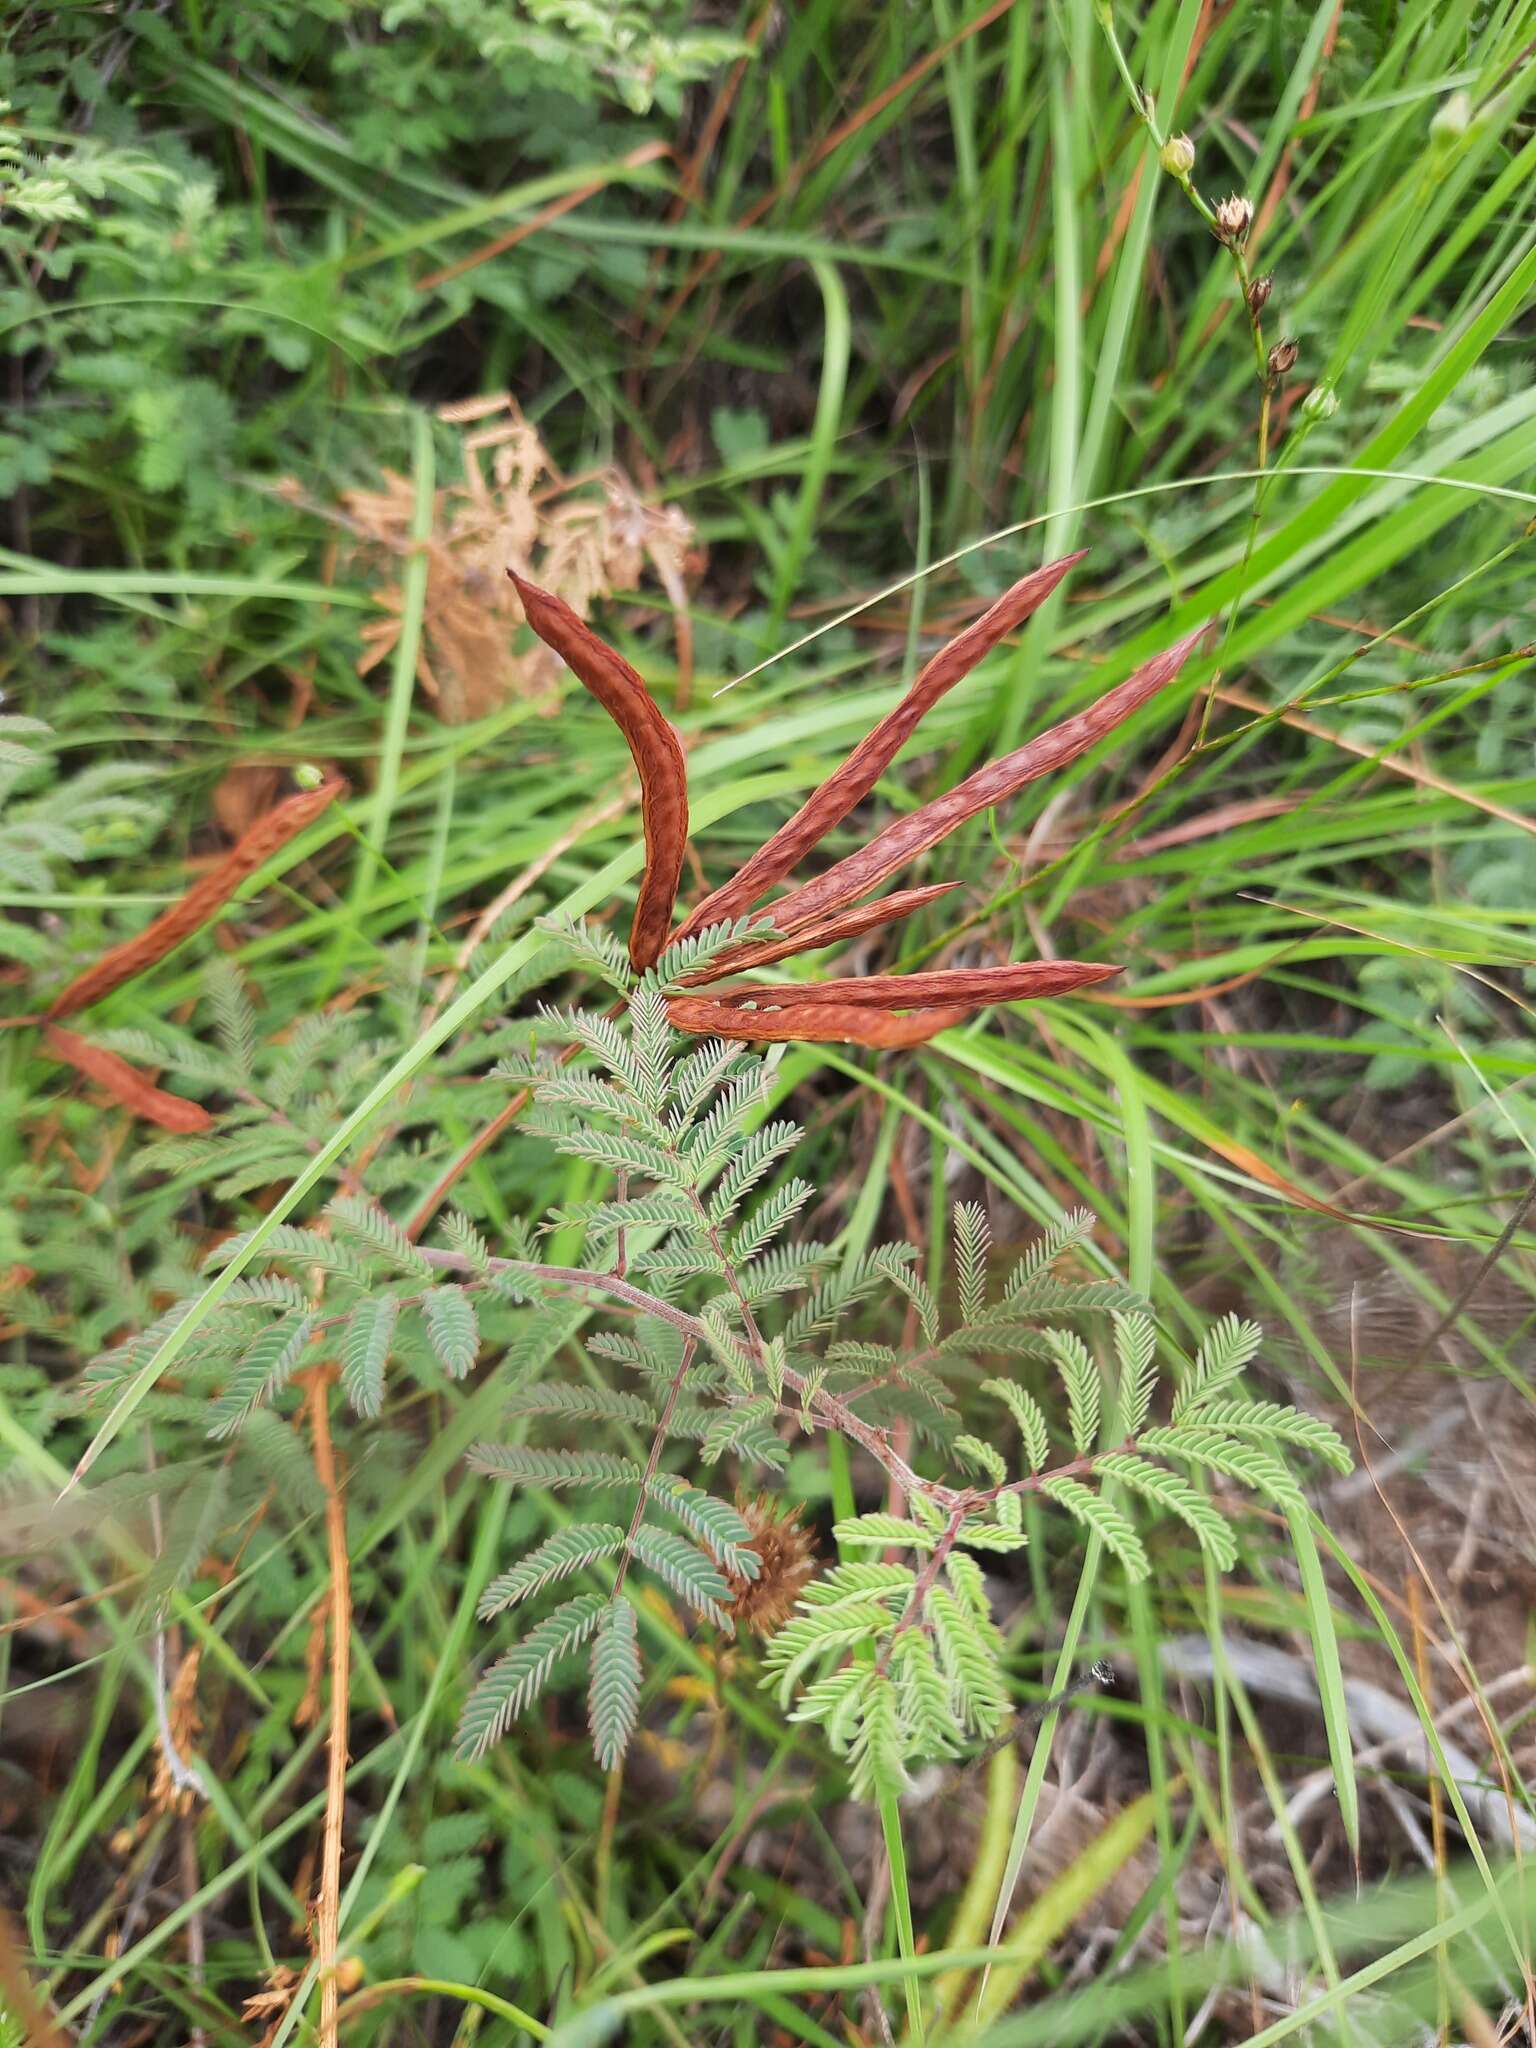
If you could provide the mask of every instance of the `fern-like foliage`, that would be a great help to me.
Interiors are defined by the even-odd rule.
[[[860,1792],[898,1790],[913,1766],[995,1733],[1013,1697],[981,1566],[1026,1545],[1025,1502],[1140,1580],[1161,1544],[1230,1567],[1242,1493],[1293,1505],[1295,1452],[1347,1467],[1343,1444],[1321,1420],[1242,1392],[1260,1332],[1224,1317],[1165,1386],[1147,1305],[1104,1267],[1085,1211],[1063,1218],[999,1280],[982,1207],[956,1208],[951,1274],[931,1287],[911,1245],[879,1244],[849,1259],[793,1228],[814,1191],[794,1170],[802,1132],[769,1108],[770,1062],[735,1042],[681,1040],[669,1026],[665,989],[763,934],[746,919],[675,947],[638,981],[608,934],[551,922],[549,952],[618,987],[625,1000],[611,1013],[545,1004],[495,1085],[528,1087],[539,1136],[591,1171],[590,1194],[549,1214],[584,1245],[571,1266],[546,1265],[527,1229],[491,1242],[480,1223],[450,1210],[423,1244],[377,1175],[335,1188],[317,1215],[214,1247],[206,1271],[247,1260],[188,1345],[187,1401],[216,1439],[265,1423],[306,1359],[331,1362],[360,1417],[382,1415],[398,1371],[417,1384],[494,1371],[506,1389],[507,1431],[470,1449],[473,1472],[561,1506],[481,1595],[480,1616],[517,1634],[470,1692],[458,1734],[461,1753],[477,1756],[579,1656],[586,1657],[589,1732],[605,1767],[620,1760],[639,1720],[644,1683],[634,1597],[665,1601],[683,1625],[732,1633],[740,1615],[770,1635],[766,1671],[798,1718],[822,1724]],[[152,1149],[172,1182],[189,1146],[212,1143],[227,1187],[264,1185],[281,1148],[311,1143],[374,1065],[368,1037],[352,1018],[321,1018],[270,1048],[239,976],[219,962],[195,1034],[160,1030],[141,1052],[226,1096],[217,1134]],[[845,1516],[832,1532],[843,1561],[808,1584],[804,1554],[773,1519],[753,1521],[732,1496],[745,1470],[785,1466],[796,1435],[836,1431],[884,1469],[906,1505]],[[136,1374],[197,1298],[195,1289],[94,1366],[91,1387],[108,1393]],[[916,1463],[894,1450],[896,1423],[905,1424]],[[917,1333],[901,1348],[887,1341],[894,1321]],[[189,1499],[194,1536],[208,1503]],[[199,1412],[192,1381],[213,1382]]]
[[[588,1351],[641,1387],[567,1379],[514,1387],[508,1411],[567,1434],[564,1443],[479,1443],[469,1455],[474,1470],[526,1490],[579,1492],[617,1511],[557,1528],[485,1590],[481,1614],[495,1618],[578,1576],[600,1608],[562,1603],[479,1681],[465,1710],[460,1747],[474,1755],[551,1679],[566,1648],[589,1648],[588,1717],[599,1761],[617,1761],[637,1721],[643,1678],[628,1585],[645,1575],[695,1624],[730,1631],[740,1588],[773,1562],[735,1506],[670,1468],[678,1444],[707,1470],[725,1462],[783,1464],[788,1430],[837,1429],[889,1467],[906,1494],[907,1512],[850,1515],[831,1532],[845,1560],[807,1586],[767,1649],[766,1671],[796,1718],[821,1723],[861,1794],[900,1787],[913,1764],[993,1734],[1008,1714],[1011,1690],[979,1560],[1022,1548],[1026,1497],[1105,1550],[1133,1580],[1150,1572],[1151,1523],[1182,1531],[1222,1569],[1235,1561],[1228,1482],[1276,1497],[1294,1484],[1276,1446],[1305,1449],[1337,1463],[1344,1450],[1326,1424],[1273,1404],[1235,1398],[1259,1333],[1230,1319],[1216,1325],[1172,1390],[1165,1423],[1152,1423],[1159,1386],[1157,1330],[1140,1296],[1093,1264],[1091,1216],[1077,1211],[1048,1231],[1000,1282],[992,1273],[987,1215],[974,1203],[956,1209],[950,1320],[906,1245],[881,1245],[850,1261],[787,1234],[813,1191],[791,1171],[802,1133],[766,1112],[767,1065],[745,1047],[717,1040],[683,1046],[668,1029],[662,990],[749,936],[741,924],[688,941],[636,983],[617,942],[574,926],[548,927],[589,970],[628,994],[626,1015],[545,1008],[537,1057],[505,1071],[535,1092],[540,1133],[611,1182],[550,1218],[585,1234],[585,1270],[520,1269],[531,1295],[562,1287],[624,1311],[620,1326],[590,1333]],[[894,1466],[886,1429],[899,1415],[942,1463],[936,1477]],[[460,1232],[452,1238],[464,1293],[495,1284],[502,1263]],[[403,1254],[374,1217],[348,1207],[341,1232],[401,1267]],[[917,1326],[919,1345],[903,1352],[879,1340],[895,1301]],[[960,1427],[956,1380],[979,1379],[977,1427]],[[613,1450],[593,1442],[590,1424],[615,1432]],[[911,1563],[877,1561],[897,1548]],[[876,1334],[849,1327],[875,1316]]]
[[[1152,1565],[1137,1519],[1148,1510],[1181,1526],[1219,1570],[1230,1569],[1239,1555],[1229,1507],[1217,1501],[1190,1476],[1202,1471],[1286,1503],[1299,1499],[1299,1486],[1278,1447],[1297,1446],[1347,1471],[1349,1452],[1326,1422],[1279,1404],[1234,1398],[1235,1383],[1261,1342],[1258,1327],[1228,1317],[1211,1330],[1175,1394],[1168,1424],[1148,1423],[1157,1389],[1157,1331],[1149,1313],[1138,1309],[1114,1313],[1111,1379],[1078,1333],[1046,1328],[1041,1343],[1065,1394],[1064,1429],[1054,1430],[1038,1395],[1012,1378],[990,1377],[980,1390],[1000,1407],[1002,1427],[983,1436],[958,1434],[951,1445],[981,1481],[966,1487],[917,1486],[904,1516],[878,1509],[840,1521],[832,1534],[845,1554],[896,1548],[911,1552],[913,1565],[849,1561],[810,1587],[768,1651],[767,1665],[793,1718],[821,1723],[834,1750],[848,1758],[857,1793],[900,1791],[914,1763],[951,1756],[961,1738],[995,1733],[1008,1713],[1011,1690],[977,1555],[1023,1546],[1022,1501],[1028,1495],[1055,1507],[1104,1548],[1132,1581],[1147,1578]],[[956,1217],[956,1280],[962,1313],[973,1331],[989,1314],[980,1297],[986,1238],[975,1213],[961,1208]],[[1054,1302],[1061,1297],[1045,1289],[1049,1264],[1036,1260],[1013,1275],[1008,1298]],[[1018,1438],[1019,1466],[1015,1471],[998,1449],[1011,1424]]]

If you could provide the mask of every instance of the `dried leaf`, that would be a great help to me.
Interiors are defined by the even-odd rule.
[[[754,942],[728,955],[720,955],[695,974],[683,977],[684,986],[702,985],[728,974],[754,969],[803,952],[820,949],[847,940],[902,919],[960,887],[958,882],[925,885],[902,891],[845,912],[821,924],[770,940]]]
[[[630,935],[630,961],[641,972],[656,960],[666,944],[687,842],[688,815],[685,762],[679,739],[631,665],[599,639],[564,601],[509,571],[533,631],[562,658],[618,725],[629,747],[641,780],[646,863]]]
[[[861,1004],[790,1004],[771,1011],[751,1011],[705,997],[674,996],[667,999],[669,1020],[678,1030],[748,1042],[846,1043],[882,1048],[919,1045],[974,1013],[972,1007],[928,1008],[904,1017]]]
[[[1248,1147],[1219,1133],[1203,1124],[1197,1135],[1213,1151],[1246,1174],[1303,1208],[1338,1221],[1374,1228],[1393,1228],[1401,1226],[1384,1225],[1374,1219],[1347,1211],[1311,1194]]]
[[[111,1050],[92,1044],[59,1025],[47,1025],[42,1042],[57,1059],[96,1082],[124,1107],[169,1131],[185,1134],[209,1129],[213,1118],[200,1105],[156,1088],[140,1071]]]
[[[1037,961],[989,967],[847,978],[817,983],[756,984],[715,991],[709,1000],[735,1008],[750,1004],[762,1009],[849,1005],[887,1009],[916,1009],[954,1006],[975,1009],[999,1002],[1034,1000],[1068,993],[1110,978],[1121,970],[1110,964],[1067,961]]]
[[[1176,678],[1206,631],[1204,625],[1146,663],[1092,705],[999,760],[984,765],[958,785],[915,812],[895,820],[863,848],[834,865],[826,873],[770,906],[779,929],[803,926],[865,896],[899,868],[925,852],[967,820],[1008,799],[1031,782],[1070,763],[1111,732]]]
[[[54,998],[45,1014],[50,1020],[84,1009],[164,957],[211,918],[245,880],[325,810],[347,785],[335,778],[310,791],[302,791],[285,800],[251,828],[228,854],[196,882],[181,898],[133,938],[112,947]]]
[[[754,904],[857,806],[879,780],[931,707],[983,659],[999,641],[1036,611],[1086,552],[1081,551],[1047,564],[1018,581],[969,626],[948,642],[925,666],[895,709],[882,719],[796,813],[728,881],[712,892],[688,915],[677,936],[681,937],[740,915]]]
[[[693,529],[679,509],[650,506],[617,468],[568,480],[556,467],[535,428],[508,394],[493,394],[440,407],[437,418],[462,432],[463,477],[434,494],[417,680],[444,722],[458,724],[484,717],[513,697],[555,706],[560,663],[544,646],[515,648],[513,633],[522,616],[503,571],[509,563],[526,572],[538,561],[538,579],[584,617],[596,599],[638,587],[647,558],[666,588],[676,613],[680,671],[691,661],[681,570],[691,555]],[[339,509],[310,508],[346,526],[372,566],[393,566],[413,553],[414,484],[386,470],[379,489],[343,492]],[[363,627],[362,674],[395,651],[401,629],[402,594],[396,581],[375,592],[381,615]],[[302,503],[297,487],[288,485],[283,496]]]

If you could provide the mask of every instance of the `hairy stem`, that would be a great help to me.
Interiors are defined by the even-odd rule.
[[[955,1488],[921,1477],[892,1445],[887,1435],[852,1411],[842,1400],[823,1387],[813,1395],[809,1411],[816,1420],[858,1445],[909,1494],[918,1493],[944,1511],[964,1517],[1006,1494],[1038,1492],[1048,1480],[1086,1475],[1094,1469],[1101,1452],[1086,1453],[1062,1465],[1007,1483],[984,1488]],[[716,1342],[704,1321],[617,1275],[494,1257],[489,1263],[494,1270],[510,1271],[548,1284],[603,1296],[640,1314],[652,1316],[678,1330],[694,1345],[713,1352]],[[472,1273],[476,1268],[462,1253],[423,1247],[420,1255],[438,1269]],[[803,1376],[786,1365],[783,1374],[785,1388],[803,1396],[807,1384]],[[671,1389],[664,1421],[670,1419],[682,1381],[678,1378]],[[1136,1441],[1131,1437],[1113,1448],[1119,1452],[1135,1451]]]
[[[926,1601],[957,1539],[969,1511],[968,1504],[962,1503],[952,1508],[946,1527],[914,1583],[905,1607],[882,1651],[877,1668],[882,1673],[887,1669],[896,1640],[907,1630],[921,1624]]]

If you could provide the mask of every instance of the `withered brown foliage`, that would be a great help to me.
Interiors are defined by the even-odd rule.
[[[569,479],[558,470],[536,429],[510,397],[495,395],[444,406],[437,417],[462,429],[463,476],[434,492],[431,531],[423,545],[428,569],[416,679],[445,722],[458,724],[484,717],[509,700],[550,698],[559,668],[543,647],[517,647],[514,630],[521,613],[502,573],[508,561],[525,573],[537,562],[540,581],[584,617],[595,599],[638,589],[647,563],[662,585],[677,619],[679,694],[685,700],[692,653],[684,580],[695,550],[693,528],[679,509],[650,504],[618,468]],[[343,491],[337,508],[311,508],[352,534],[358,554],[371,565],[391,569],[412,553],[415,489],[409,478],[386,471],[378,488]],[[364,626],[358,672],[365,675],[393,653],[401,633],[405,597],[396,575],[375,592],[382,614]],[[287,486],[284,495],[299,501],[298,486]]]

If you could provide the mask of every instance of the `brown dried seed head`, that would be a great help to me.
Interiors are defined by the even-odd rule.
[[[819,924],[799,928],[776,939],[744,943],[741,949],[716,957],[694,973],[680,978],[682,987],[701,986],[808,951],[819,950],[868,933],[902,919],[961,887],[957,881],[902,890],[855,908]]]
[[[111,1050],[91,1043],[59,1025],[45,1026],[42,1043],[55,1058],[95,1082],[127,1110],[179,1135],[199,1132],[210,1129],[213,1119],[201,1105],[157,1088],[136,1068]]]
[[[1268,274],[1252,279],[1246,295],[1249,312],[1256,318],[1261,313],[1271,297],[1273,286],[1273,277]]]
[[[1286,338],[1272,346],[1268,355],[1268,373],[1273,380],[1285,375],[1295,367],[1299,357],[1299,346],[1293,339]]]
[[[1253,207],[1250,199],[1237,195],[1231,195],[1219,203],[1216,209],[1215,229],[1218,239],[1229,245],[1238,244],[1245,240],[1253,221]]]
[[[761,1010],[849,1004],[881,1010],[905,1010],[955,1006],[981,1008],[998,1002],[1034,1000],[1069,993],[1110,978],[1121,970],[1106,963],[1049,960],[1003,964],[977,969],[956,969],[843,978],[823,982],[750,984],[717,990],[710,999],[737,1009],[750,1004]]]
[[[974,1006],[927,1007],[906,1015],[896,1015],[880,1008],[852,1003],[798,1003],[760,1012],[704,997],[667,997],[668,1020],[679,1031],[751,1043],[810,1043],[859,1045],[879,1049],[895,1049],[923,1044],[974,1014]]]
[[[628,946],[632,965],[640,972],[652,965],[665,946],[685,854],[688,828],[686,769],[681,743],[634,668],[595,634],[564,601],[508,570],[532,630],[560,657],[620,727],[640,777],[646,862]]]
[[[1050,562],[1022,578],[931,658],[901,700],[775,834],[725,883],[705,897],[679,926],[679,939],[735,917],[755,904],[867,796],[933,705],[968,674],[1010,632],[1016,629],[1045,602],[1086,550]]]
[[[208,922],[239,885],[324,811],[347,786],[341,779],[331,779],[314,789],[302,790],[259,818],[224,858],[195,882],[187,892],[136,936],[111,948],[53,999],[46,1013],[50,1019],[68,1015],[88,1006],[154,964]]]
[[[815,1573],[816,1561],[813,1537],[798,1520],[798,1511],[763,1492],[754,1499],[738,1496],[737,1507],[752,1533],[751,1548],[759,1559],[759,1574],[752,1580],[725,1568],[724,1575],[733,1595],[733,1617],[738,1626],[766,1635],[774,1631],[788,1619],[802,1590]]]
[[[882,829],[868,844],[770,906],[776,927],[788,931],[816,922],[866,896],[897,870],[934,846],[969,819],[1009,799],[1028,784],[1069,764],[1114,730],[1176,678],[1206,632],[1204,625],[1145,663],[1090,706],[1039,735],[1009,755],[983,765],[954,788]]]

